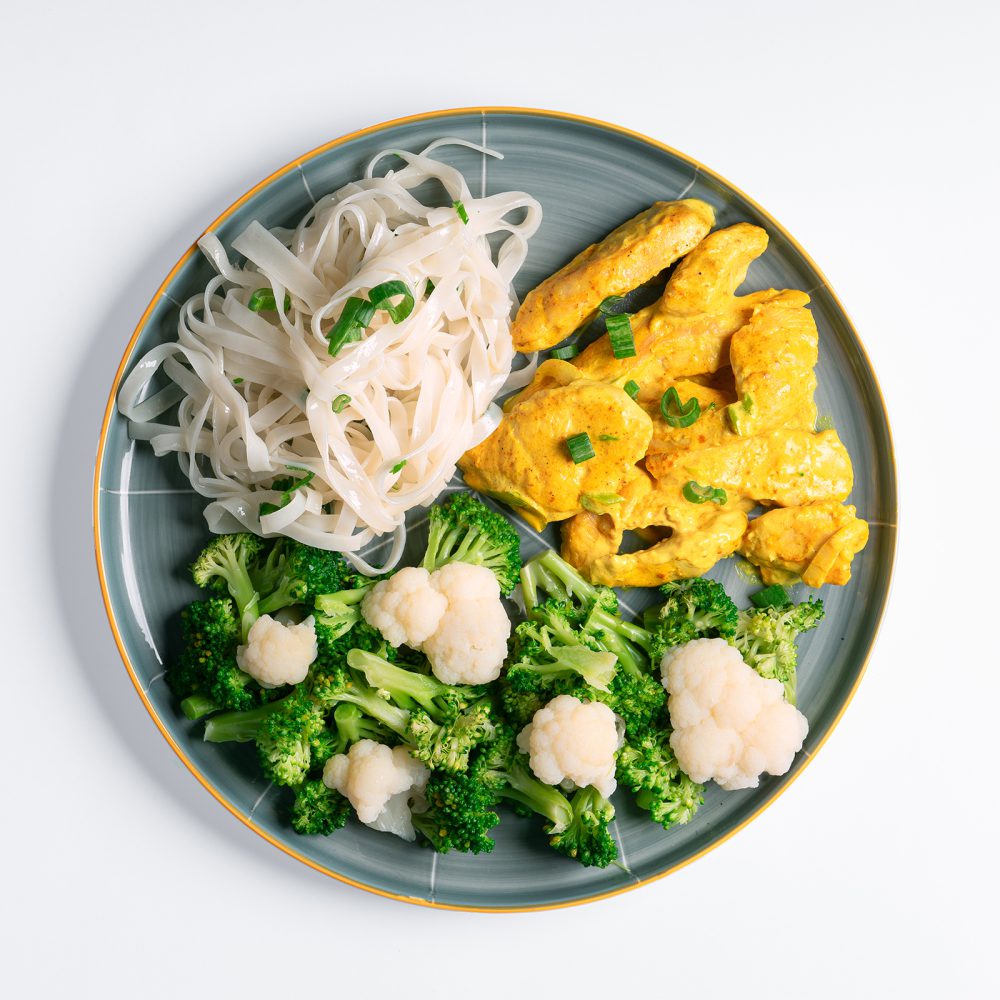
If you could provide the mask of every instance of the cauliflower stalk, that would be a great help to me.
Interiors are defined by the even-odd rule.
[[[407,568],[376,584],[362,600],[362,612],[366,621],[380,631],[393,646],[405,645],[425,653],[435,676],[445,684],[485,684],[498,679],[506,653],[511,626],[502,602],[497,577],[487,567],[452,561],[432,573],[422,568]]]
[[[571,695],[559,695],[534,714],[532,721],[520,733],[517,740],[518,747],[528,754],[531,770],[541,782],[551,785],[570,785],[576,788],[591,786],[607,799],[616,790],[615,758],[622,741],[616,716],[608,706],[600,702],[583,701]]]
[[[323,771],[323,784],[346,797],[354,808],[361,822],[378,831],[391,833],[409,841],[416,839],[411,810],[414,800],[421,800],[430,774],[428,768],[412,757],[407,747],[399,746],[393,749],[369,739],[363,739],[351,745],[348,753],[335,755],[326,762]]]
[[[271,689],[287,684],[292,685],[299,684],[305,679],[309,667],[317,658],[317,642],[313,615],[298,624],[286,625],[264,613],[255,622],[249,631],[246,644],[237,647],[236,656],[238,666],[264,688]]]
[[[784,699],[784,688],[779,681],[762,677],[747,664],[736,649],[718,637],[692,640],[667,650],[661,664],[663,684],[668,693],[668,707],[673,731],[669,741],[681,767],[696,783],[713,779],[725,790],[758,787],[760,774],[782,775],[788,771],[808,732],[808,719]]]

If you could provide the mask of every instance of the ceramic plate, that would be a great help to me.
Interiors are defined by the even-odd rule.
[[[162,677],[176,649],[177,614],[197,593],[184,570],[204,541],[203,500],[191,491],[173,459],[157,460],[147,445],[130,441],[125,423],[110,403],[101,434],[95,485],[97,559],[109,618],[126,666],[155,723],[198,780],[238,818],[285,852],[342,881],[401,899],[442,906],[490,910],[540,908],[576,903],[624,891],[675,870],[723,841],[758,814],[797,777],[834,727],[860,680],[887,598],[895,544],[895,478],[890,434],[880,392],[861,343],[833,292],[805,252],[756,204],[709,170],[655,141],[607,124],[554,113],[508,109],[474,109],[420,115],[340,138],[290,163],[252,190],[210,225],[226,245],[255,218],[267,227],[292,225],[311,207],[312,199],[358,177],[373,152],[389,147],[417,150],[445,134],[487,144],[504,154],[500,162],[463,148],[440,151],[443,158],[464,171],[475,191],[527,190],[542,203],[544,218],[516,284],[521,296],[576,253],[655,200],[691,196],[713,204],[719,227],[748,220],[770,233],[769,250],[752,267],[744,290],[784,287],[808,290],[820,334],[818,410],[832,421],[853,458],[857,483],[850,501],[872,525],[870,544],[856,560],[850,586],[823,588],[827,619],[800,642],[799,705],[810,721],[808,740],[787,776],[764,779],[758,789],[725,794],[712,785],[693,823],[666,832],[646,819],[621,792],[615,798],[621,867],[588,870],[548,850],[534,822],[505,813],[490,856],[440,855],[353,823],[329,837],[298,837],[284,821],[287,790],[270,788],[258,772],[252,745],[222,747],[201,742],[201,726],[184,720]],[[175,336],[179,304],[203,287],[213,272],[193,247],[165,278],[127,346],[114,387],[148,349]],[[749,588],[728,559],[713,572],[742,606]],[[521,523],[525,558],[557,540],[555,532],[540,537]],[[651,601],[653,592],[631,591],[624,601],[635,612]],[[411,547],[419,552],[421,531],[412,532]]]

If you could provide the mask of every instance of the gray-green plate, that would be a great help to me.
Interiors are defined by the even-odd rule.
[[[328,838],[297,836],[283,820],[287,791],[268,787],[258,772],[252,747],[205,745],[198,726],[183,719],[162,677],[174,650],[177,612],[197,594],[184,569],[206,537],[201,498],[193,493],[173,460],[156,460],[147,445],[130,441],[125,423],[110,401],[101,436],[95,483],[95,522],[98,563],[109,618],[127,668],[155,723],[198,780],[237,817],[286,853],[345,882],[408,901],[481,910],[541,908],[576,903],[623,891],[672,871],[720,843],[760,812],[796,778],[836,724],[860,680],[887,599],[895,545],[896,493],[893,453],[886,415],[874,374],[852,325],[822,275],[802,249],[761,208],[712,172],[655,141],[607,124],[555,113],[497,108],[439,112],[393,122],[344,137],[294,161],[248,193],[210,226],[227,245],[254,218],[269,227],[294,224],[319,196],[358,176],[372,153],[388,147],[416,150],[446,134],[486,143],[505,155],[500,162],[466,149],[443,150],[441,156],[464,171],[475,191],[527,190],[542,203],[545,217],[516,285],[522,295],[583,248],[656,199],[699,197],[715,206],[718,226],[749,220],[770,233],[769,250],[752,268],[745,288],[786,287],[808,290],[820,333],[818,412],[830,417],[853,457],[857,483],[850,501],[872,525],[870,543],[854,562],[854,577],[847,587],[822,589],[828,617],[801,642],[799,704],[811,723],[806,745],[785,777],[764,779],[758,789],[731,793],[712,787],[692,824],[666,831],[646,820],[622,792],[616,795],[616,832],[623,868],[585,869],[549,850],[533,822],[505,813],[491,855],[439,855],[354,823]],[[157,343],[175,338],[178,304],[205,285],[211,270],[192,247],[164,280],[128,344],[114,387],[137,359]],[[729,560],[712,572],[743,605],[748,587]],[[541,537],[520,523],[525,558],[557,539],[554,530]],[[631,591],[624,600],[635,611],[651,601],[651,592]],[[419,551],[421,531],[412,532],[412,550]]]

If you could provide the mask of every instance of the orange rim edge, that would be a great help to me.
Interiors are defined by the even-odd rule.
[[[626,886],[574,900],[523,907],[478,907],[444,903],[393,893],[343,876],[298,853],[295,849],[275,839],[227,801],[199,771],[164,726],[146,694],[131,663],[113,613],[103,563],[99,516],[100,475],[110,422],[115,410],[116,392],[135,345],[149,317],[164,292],[179,271],[197,251],[197,240],[178,260],[154,294],[131,336],[115,375],[102,422],[96,460],[93,492],[95,553],[103,601],[117,647],[139,697],[165,740],[200,784],[237,819],[275,847],[313,869],[346,884],[380,896],[430,908],[485,913],[513,913],[552,910],[610,898],[656,881],[694,862],[730,839],[772,805],[799,777],[832,734],[855,695],[865,673],[885,613],[893,573],[896,544],[893,540],[886,592],[879,610],[874,632],[859,673],[839,712],[812,753],[806,752],[804,763],[773,796],[725,835],[684,860],[659,873]],[[244,194],[209,224],[205,232],[215,229],[258,192],[281,177],[319,155],[355,139],[398,125],[468,114],[506,114],[539,115],[597,127],[648,143],[682,160],[700,172],[724,184],[751,204],[801,255],[814,270],[846,320],[873,377],[886,424],[893,488],[897,485],[895,455],[884,397],[866,350],[845,309],[823,273],[802,246],[760,205],[716,172],[678,150],[638,132],[603,121],[569,113],[530,108],[487,106],[450,109],[406,116],[354,131],[321,145],[276,170]]]

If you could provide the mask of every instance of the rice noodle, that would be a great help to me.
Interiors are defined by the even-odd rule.
[[[497,152],[457,139],[441,139],[417,154],[392,149],[373,158],[362,178],[320,199],[294,230],[267,230],[255,221],[232,242],[232,251],[247,258],[244,267],[233,262],[215,233],[206,233],[198,244],[219,274],[181,307],[177,341],[156,346],[139,360],[121,387],[117,403],[135,439],[149,440],[158,457],[174,452],[193,489],[210,500],[204,515],[212,531],[247,530],[267,536],[284,535],[323,549],[342,551],[363,573],[394,567],[403,549],[406,511],[433,502],[454,473],[459,456],[490,434],[500,418],[493,400],[500,392],[526,385],[534,373],[535,359],[514,373],[509,320],[516,301],[511,284],[542,217],[538,202],[518,191],[475,199],[461,172],[427,155],[443,145],[458,144],[498,157]],[[379,310],[360,341],[346,344],[335,358],[328,355],[328,334],[350,296],[362,296],[389,279],[404,281],[417,300],[410,315],[398,324]],[[425,181],[439,181],[451,201],[461,201],[470,219],[465,225],[454,207],[427,206],[411,193]],[[375,537],[394,534],[388,562],[376,569],[357,553]],[[304,477],[304,470],[314,474],[279,510],[260,516],[261,503],[282,504],[275,480]],[[271,288],[279,310],[259,313],[247,308],[254,290]],[[377,177],[375,171],[389,155],[403,160],[406,166]],[[159,371],[171,381],[155,392],[151,382]],[[351,399],[338,414],[331,405],[343,393]],[[494,258],[487,237],[503,234]]]

